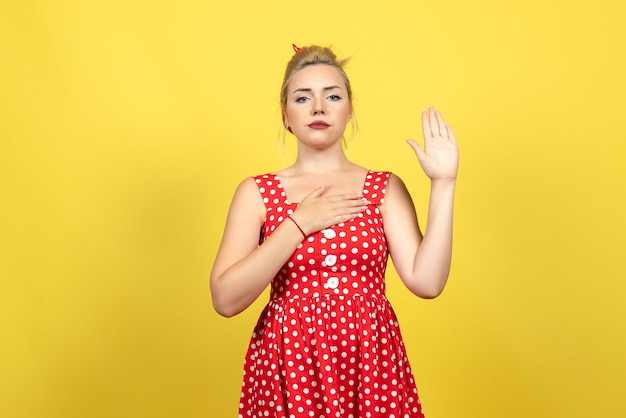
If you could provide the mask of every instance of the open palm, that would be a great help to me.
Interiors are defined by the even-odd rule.
[[[452,180],[456,178],[458,169],[459,154],[455,136],[450,125],[444,122],[440,112],[431,106],[428,110],[422,110],[422,125],[424,141],[424,145],[423,149],[418,145],[416,141],[410,139],[406,140],[416,153],[420,164],[426,175],[432,180],[442,179]]]

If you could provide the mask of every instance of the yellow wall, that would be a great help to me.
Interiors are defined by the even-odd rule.
[[[457,203],[454,265],[448,287],[441,298],[426,302],[410,295],[391,271],[388,294],[397,310],[428,418],[626,417],[625,188],[626,8],[620,0],[570,1],[396,1],[368,7],[364,1],[263,1],[1,0],[0,11],[0,416],[10,418],[236,417],[243,355],[262,300],[236,318],[223,319],[212,311],[207,281],[232,192],[242,177],[280,168],[278,91],[284,65],[291,55],[291,43],[334,45],[338,54],[354,56],[348,69],[354,86],[360,131],[350,147],[351,158],[367,167],[393,170],[409,184],[420,214],[425,215],[428,184],[403,138],[420,134],[418,111],[432,103],[441,108],[457,132],[462,156]]]

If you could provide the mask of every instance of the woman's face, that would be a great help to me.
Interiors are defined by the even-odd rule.
[[[341,138],[351,117],[351,105],[345,83],[339,71],[333,66],[321,64],[307,66],[294,74],[289,84],[287,94],[287,102],[284,112],[284,123],[286,128],[290,128],[293,133],[301,143],[316,148],[322,148],[341,142]]]

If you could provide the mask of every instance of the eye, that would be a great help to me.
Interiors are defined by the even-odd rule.
[[[295,101],[297,103],[304,103],[309,99],[306,97],[298,97],[300,98],[296,98]]]
[[[337,95],[332,95],[328,97],[329,99],[329,100],[333,101],[337,101],[341,100],[341,97]]]

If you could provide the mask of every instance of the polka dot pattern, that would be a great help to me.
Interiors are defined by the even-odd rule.
[[[388,255],[381,214],[377,206],[382,203],[390,173],[368,171],[362,193],[373,203],[353,220],[335,225],[306,237],[272,282],[270,300],[261,315],[253,333],[246,356],[239,411],[239,417],[314,418],[332,418],[381,417],[406,418],[423,417],[420,401],[395,314],[385,295],[384,278]],[[298,206],[289,201],[277,176],[272,173],[254,177],[267,210],[262,239],[266,239]]]

